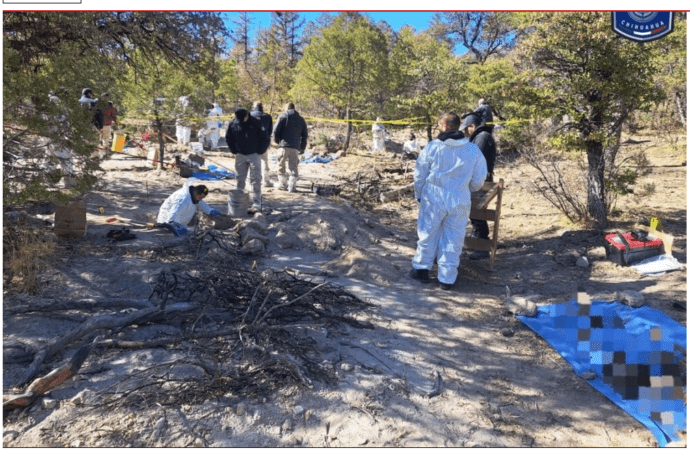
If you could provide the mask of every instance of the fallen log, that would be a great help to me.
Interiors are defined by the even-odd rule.
[[[65,382],[77,373],[89,354],[92,348],[92,343],[84,345],[78,349],[69,361],[52,371],[46,375],[35,380],[30,384],[24,393],[16,395],[3,395],[3,411],[20,408],[24,408],[29,406],[38,398]]]
[[[112,315],[101,315],[90,318],[87,321],[58,339],[54,342],[38,351],[35,355],[32,363],[24,376],[15,386],[21,386],[25,384],[36,375],[43,363],[46,362],[61,350],[71,343],[78,340],[96,330],[105,329],[120,329],[131,325],[153,320],[159,320],[162,318],[181,313],[188,312],[200,307],[201,305],[194,303],[176,303],[168,307],[165,311],[161,311],[158,307],[154,306],[149,307],[129,313],[119,317],[115,317]]]
[[[8,314],[21,314],[31,312],[45,312],[75,310],[88,310],[118,308],[131,308],[142,309],[153,305],[145,300],[138,300],[111,298],[86,298],[84,299],[61,301],[31,301],[17,305],[3,306],[3,313]]]
[[[414,183],[410,183],[400,188],[385,192],[381,192],[379,198],[381,202],[388,202],[401,199],[400,198],[408,196],[408,194],[414,193]]]

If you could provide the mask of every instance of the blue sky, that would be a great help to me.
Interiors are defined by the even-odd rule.
[[[406,25],[412,25],[418,32],[427,28],[435,12],[398,12],[386,11],[384,12],[365,12],[372,18],[374,22],[384,20],[389,23],[394,30],[398,30]],[[271,14],[270,12],[252,12],[251,14],[255,21],[255,26],[261,28],[269,27]],[[305,18],[307,22],[315,20],[323,12],[297,12],[301,17]],[[237,13],[225,13],[231,17],[236,17]],[[338,14],[338,12],[329,12],[332,14]]]

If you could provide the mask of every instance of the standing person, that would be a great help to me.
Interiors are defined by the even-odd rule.
[[[176,136],[178,144],[187,145],[190,143],[191,137],[191,128],[188,124],[183,118],[176,119]],[[177,101],[179,106],[182,108],[182,114],[185,114],[190,103],[189,96],[180,96]]]
[[[104,117],[104,121],[103,128],[101,131],[101,140],[102,144],[108,147],[110,143],[111,135],[111,130],[112,124],[119,125],[117,116],[118,114],[117,110],[114,106],[112,101],[108,101],[106,106],[103,111]]]
[[[477,108],[474,112],[478,114],[482,121],[486,124],[491,124],[487,125],[489,133],[492,133],[494,127],[492,123],[493,121],[493,111],[491,106],[483,99],[479,99]]]
[[[263,186],[266,187],[271,187],[270,178],[270,169],[268,163],[268,147],[270,147],[270,143],[271,133],[273,129],[273,123],[271,115],[263,113],[263,106],[261,102],[257,101],[253,103],[251,115],[260,121],[267,134],[267,146],[261,155],[262,176]]]
[[[82,95],[80,99],[79,98],[79,103],[83,106],[88,106],[89,108],[90,109],[98,103],[98,99],[94,98],[93,94],[92,89],[88,88],[84,88],[82,91]]]
[[[176,236],[182,236],[188,232],[186,227],[195,215],[197,211],[201,211],[211,216],[216,216],[221,215],[220,211],[208,206],[204,200],[208,194],[208,189],[205,185],[189,186],[185,185],[169,196],[164,202],[160,208],[156,226],[170,229]]]
[[[206,138],[210,140],[210,144],[211,150],[217,150],[218,146],[218,142],[220,138],[220,129],[222,126],[222,121],[213,118],[222,116],[223,112],[221,107],[217,103],[213,103],[208,115],[209,118],[206,125],[207,129]]]
[[[251,197],[252,205],[248,211],[250,213],[255,213],[261,210],[261,153],[265,152],[268,145],[266,141],[270,139],[267,131],[263,129],[260,121],[250,115],[246,109],[239,108],[235,112],[235,117],[229,124],[225,137],[229,149],[235,156],[235,169],[237,174],[236,183],[236,188],[244,191],[248,171],[250,175],[250,181],[252,186]]]
[[[383,151],[385,148],[385,140],[386,130],[383,124],[381,123],[383,119],[377,116],[376,121],[372,126],[373,146],[373,151]]]
[[[483,118],[476,113],[470,113],[463,116],[463,122],[460,129],[463,132],[469,137],[469,141],[475,144],[483,154],[486,161],[487,169],[487,176],[485,181],[493,182],[493,172],[496,155],[496,145],[489,126],[484,123]],[[473,237],[483,239],[489,239],[489,228],[487,222],[483,220],[472,219]],[[480,259],[490,257],[489,251],[475,251],[469,255],[470,259]]]
[[[101,145],[103,145],[103,139],[104,135],[103,130],[105,121],[105,117],[103,109],[101,106],[101,101],[96,100],[96,104],[95,102],[92,107],[96,109],[92,118],[92,123],[98,131]]]
[[[299,154],[304,152],[307,146],[308,134],[307,126],[305,121],[295,109],[295,105],[291,102],[286,104],[286,111],[278,117],[278,121],[273,132],[274,138],[274,142],[278,144],[279,148],[279,180],[276,187],[289,192],[296,192],[296,184],[298,177]],[[287,166],[287,176],[286,173],[286,164]]]
[[[415,255],[412,260],[411,277],[425,283],[430,282],[429,272],[437,256],[439,286],[445,290],[449,290],[456,281],[460,255],[464,242],[465,229],[471,208],[471,192],[480,189],[487,175],[486,162],[477,146],[469,142],[459,130],[460,118],[453,111],[442,115],[437,123],[441,131],[438,138],[428,143],[417,160],[414,178],[415,196],[420,203],[417,228],[419,237]]]

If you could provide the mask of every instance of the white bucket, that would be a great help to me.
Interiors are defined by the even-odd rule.
[[[228,200],[228,215],[235,217],[245,217],[248,215],[249,199],[249,193],[244,190],[235,189],[229,191]]]

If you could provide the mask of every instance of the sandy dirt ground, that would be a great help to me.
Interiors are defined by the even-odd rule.
[[[301,164],[297,194],[264,187],[264,217],[281,217],[267,227],[265,251],[242,261],[256,270],[290,270],[302,279],[339,286],[373,306],[356,317],[372,326],[361,328],[344,324],[307,329],[321,350],[318,356],[331,366],[335,379],[276,390],[267,396],[247,397],[232,393],[174,405],[136,401],[109,407],[102,393],[123,380],[156,365],[193,357],[193,348],[110,349],[91,353],[78,374],[29,408],[4,414],[3,442],[6,447],[70,446],[81,447],[211,446],[215,447],[290,446],[337,447],[371,446],[560,447],[656,447],[652,433],[583,381],[555,351],[504,308],[503,296],[508,285],[514,295],[531,296],[539,305],[572,300],[579,286],[596,299],[612,299],[618,291],[633,290],[642,293],[647,304],[686,326],[686,314],[671,307],[673,302],[686,303],[686,149],[674,150],[653,138],[636,138],[622,152],[646,148],[653,170],[638,185],[655,184],[653,194],[635,194],[620,200],[622,213],[613,218],[612,229],[629,229],[636,223],[657,215],[674,238],[673,253],[684,268],[653,279],[605,260],[603,234],[570,224],[545,200],[533,193],[530,183],[535,171],[515,157],[500,156],[495,173],[505,181],[498,249],[494,270],[488,271],[488,260],[470,260],[464,252],[457,282],[451,291],[441,291],[436,283],[424,285],[407,278],[415,248],[417,204],[411,196],[389,203],[365,202],[366,186],[358,195],[350,195],[365,176],[379,175],[378,190],[399,187],[410,182],[415,163],[387,153],[372,155],[359,148],[328,164]],[[116,243],[104,237],[114,226],[104,220],[115,216],[141,222],[153,222],[164,199],[186,181],[174,172],[146,168],[146,161],[123,154],[113,154],[103,163],[105,187],[87,194],[88,236],[74,240],[56,239],[62,251],[43,275],[40,294],[15,294],[5,289],[3,331],[5,345],[21,344],[36,348],[50,343],[90,317],[84,312],[68,312],[9,314],[7,309],[21,304],[84,299],[117,299],[147,302],[159,270],[191,270],[194,263],[172,257],[161,263],[160,253],[180,239],[160,229],[129,228],[138,238]],[[228,193],[235,181],[205,181],[211,192],[206,203],[226,213]],[[138,339],[155,339],[177,333],[174,326],[159,323],[135,327]],[[16,364],[4,359],[2,388],[8,393],[30,364]],[[207,152],[208,161],[234,170],[234,159],[226,152]],[[176,369],[180,377],[205,377],[203,370],[180,363]],[[72,346],[43,367],[42,375],[72,354]],[[342,188],[340,196],[316,195],[313,186]],[[48,207],[29,211],[32,217],[50,222],[53,214]],[[583,269],[575,264],[579,257],[586,256],[590,265]]]

